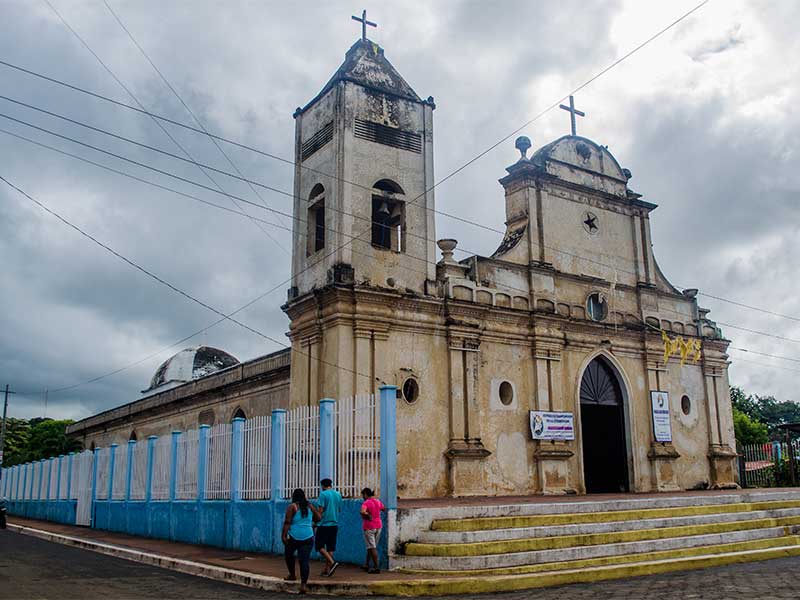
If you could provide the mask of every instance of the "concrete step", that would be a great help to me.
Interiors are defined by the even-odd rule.
[[[726,533],[735,531],[800,525],[800,517],[778,517],[729,522],[633,530],[571,535],[567,535],[466,543],[426,543],[412,542],[405,545],[405,554],[409,556],[442,556],[459,557],[514,553],[541,550],[572,548],[578,546],[611,544],[645,540],[658,540],[667,538],[708,534]]]
[[[436,530],[422,532],[416,541],[421,543],[442,544],[471,543],[543,537],[564,536],[673,527],[753,520],[768,518],[793,517],[800,517],[800,502],[792,502],[796,507],[764,510],[741,511],[704,514],[691,514],[684,516],[657,518],[650,518],[650,513],[661,511],[638,511],[643,518],[635,520],[626,516],[626,520],[612,521],[583,522],[579,521],[575,524],[507,528],[501,529],[483,529],[462,531]],[[736,507],[750,505],[730,505]],[[592,516],[591,514],[577,516]]]
[[[579,500],[573,498],[553,500],[533,499],[520,499],[512,503],[455,505],[451,504],[400,508],[397,514],[397,544],[418,540],[420,532],[430,530],[433,523],[469,521],[469,525],[451,527],[450,530],[466,530],[474,525],[473,519],[553,516],[559,515],[562,521],[548,521],[553,525],[578,523],[574,515],[585,515],[614,512],[618,517],[625,511],[638,511],[656,509],[690,509],[690,514],[698,514],[698,509],[719,512],[721,506],[748,503],[791,501],[800,501],[800,489],[782,490],[750,490],[715,494],[705,493],[672,496],[667,494],[655,496],[639,497],[633,494],[611,499],[596,500],[589,496]],[[510,524],[506,521],[500,524],[486,524],[488,528],[509,528],[542,525],[542,522],[522,522]],[[662,517],[682,516],[666,510]],[[613,517],[602,517],[612,520],[620,520]],[[591,520],[595,517],[583,517]]]
[[[779,538],[784,539],[793,532],[786,526],[771,527],[739,530],[664,538],[549,549],[469,556],[437,556],[395,555],[392,559],[392,568],[443,571],[451,571],[492,569],[551,563],[672,550]]]
[[[578,569],[646,561],[669,560],[699,556],[756,550],[780,547],[800,546],[800,536],[792,535],[720,544],[629,554],[606,556],[586,559],[568,560],[499,568],[468,570],[444,570],[401,568],[398,572],[431,576],[471,576],[475,577],[505,575],[514,575],[573,569]]]
[[[747,513],[780,509],[800,508],[800,496],[796,499],[750,502],[698,505],[656,508],[644,508],[620,510],[599,510],[592,512],[582,512],[555,514],[518,515],[453,519],[435,519],[431,525],[431,530],[438,532],[460,532],[505,529],[534,528],[533,527],[583,524],[598,524],[622,521],[636,521],[686,516],[719,515],[730,513]]]
[[[586,583],[686,570],[697,569],[796,556],[800,556],[800,546],[794,543],[784,546],[728,552],[717,554],[643,561],[639,562],[524,574],[509,575],[426,578],[403,581],[377,582],[370,586],[369,592],[374,595],[431,596],[508,592],[579,583]]]

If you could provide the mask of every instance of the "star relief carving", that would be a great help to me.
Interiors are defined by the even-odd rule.
[[[598,217],[593,213],[588,211],[584,214],[583,221],[583,226],[586,231],[591,235],[595,235],[599,230],[599,226]]]

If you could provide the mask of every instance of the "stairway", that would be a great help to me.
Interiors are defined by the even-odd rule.
[[[734,494],[631,497],[604,501],[540,502],[528,504],[417,509],[409,509],[400,516],[401,543],[414,524],[418,527],[415,537],[401,544],[402,553],[392,558],[392,567],[400,572],[436,578],[447,576],[446,593],[456,593],[460,577],[467,591],[501,591],[600,580],[800,555],[800,490],[741,492]],[[432,588],[429,593],[445,593]]]

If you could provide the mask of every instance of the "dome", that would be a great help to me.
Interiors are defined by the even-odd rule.
[[[225,351],[207,346],[198,346],[190,348],[183,349],[160,365],[153,376],[148,389],[143,391],[147,392],[170,385],[170,387],[204,377],[223,369],[238,365],[240,361]]]

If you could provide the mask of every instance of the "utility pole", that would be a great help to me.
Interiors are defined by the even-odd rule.
[[[2,467],[3,461],[3,455],[5,439],[8,402],[9,395],[15,393],[9,389],[9,384],[6,384],[5,388],[4,407],[3,409],[2,426],[0,426],[0,467]],[[2,471],[0,471],[0,480],[2,480]]]

